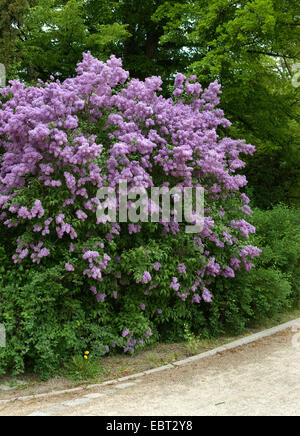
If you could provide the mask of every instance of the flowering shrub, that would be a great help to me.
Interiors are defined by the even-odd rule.
[[[9,245],[16,245],[12,258],[16,266],[21,264],[30,269],[44,266],[55,268],[57,279],[66,288],[78,287],[86,298],[95,298],[95,305],[100,305],[99,326],[108,326],[118,333],[125,351],[132,351],[157,335],[160,325],[171,320],[190,318],[189,307],[211,302],[216,278],[232,279],[238,270],[253,268],[252,260],[261,251],[247,242],[247,238],[256,231],[244,218],[251,214],[248,197],[239,191],[246,185],[246,178],[237,172],[245,165],[239,154],[252,154],[255,148],[242,141],[220,136],[221,129],[231,125],[218,107],[220,87],[216,81],[203,91],[195,76],[187,78],[181,73],[176,76],[173,98],[165,98],[160,94],[162,82],[159,77],[148,78],[144,82],[129,78],[120,61],[112,56],[105,64],[85,53],[82,61],[77,68],[77,76],[63,81],[40,82],[35,86],[27,87],[18,81],[12,81],[9,86],[1,90],[0,119],[0,227],[9,229]],[[106,187],[117,189],[120,180],[127,180],[129,189],[142,187],[148,190],[152,187],[203,187],[205,194],[205,211],[204,226],[200,234],[185,233],[185,223],[159,221],[142,223],[102,222],[96,215],[99,200],[96,195],[99,188]],[[104,351],[108,353],[115,342],[106,342]],[[127,209],[135,208],[133,202],[128,201]]]

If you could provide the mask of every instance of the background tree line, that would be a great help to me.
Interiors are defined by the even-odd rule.
[[[125,68],[129,70],[132,76],[143,79],[148,76],[160,74],[169,85],[164,91],[166,95],[170,92],[173,75],[177,72],[195,73],[204,87],[216,79],[222,84],[223,92],[221,106],[232,123],[228,136],[243,138],[258,148],[254,157],[248,158],[246,172],[249,182],[248,188],[256,206],[267,209],[278,203],[285,203],[290,206],[298,206],[300,201],[300,108],[300,88],[292,84],[293,66],[300,61],[300,5],[298,0],[184,0],[180,1],[146,0],[0,0],[0,62],[5,64],[8,72],[8,79],[20,78],[30,84],[40,78],[46,81],[51,75],[62,80],[74,75],[76,63],[81,60],[83,51],[91,51],[93,55],[104,60],[112,53],[122,58]]]

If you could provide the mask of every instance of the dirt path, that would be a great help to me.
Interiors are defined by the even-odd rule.
[[[289,330],[243,347],[192,363],[118,385],[114,385],[42,400],[19,401],[0,407],[0,415],[24,415],[37,414],[58,416],[65,415],[77,416],[81,415],[128,416],[153,416],[170,415],[174,416],[231,415],[239,416],[256,415],[300,415],[300,347],[292,344],[293,333]]]

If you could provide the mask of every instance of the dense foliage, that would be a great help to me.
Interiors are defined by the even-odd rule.
[[[195,0],[197,1],[166,2],[158,9],[154,17],[156,22],[165,22],[165,32],[161,40],[162,44],[179,44],[188,46],[196,55],[189,63],[188,68],[205,85],[216,78],[224,90],[221,102],[227,116],[233,123],[233,128],[230,133],[234,137],[242,137],[257,147],[257,152],[254,157],[247,160],[246,174],[257,206],[265,208],[281,202],[299,205],[300,193],[300,135],[299,124],[300,118],[299,103],[300,87],[293,86],[292,80],[295,73],[293,66],[300,60],[300,6],[298,0],[244,0],[237,2],[226,0]]]
[[[252,221],[256,228],[256,234],[252,236],[252,243],[256,244],[262,249],[262,253],[256,260],[256,267],[249,272],[240,271],[234,280],[228,281],[216,280],[213,300],[211,306],[204,308],[209,310],[202,327],[206,330],[208,321],[210,334],[218,335],[225,332],[241,332],[245,327],[254,326],[265,320],[270,320],[279,313],[289,309],[298,307],[300,294],[300,216],[299,211],[290,209],[285,206],[278,206],[269,211],[254,210]]]
[[[0,289],[0,322],[5,323],[9,340],[6,349],[0,349],[0,372],[4,373],[8,371],[23,372],[25,367],[46,376],[50,375],[73,355],[81,355],[84,349],[90,349],[95,356],[106,354],[106,344],[113,342],[116,346],[112,351],[126,346],[126,338],[120,338],[119,333],[126,324],[133,332],[138,322],[143,329],[145,312],[141,313],[133,303],[131,294],[123,295],[118,301],[119,305],[97,305],[87,290],[84,291],[80,280],[70,284],[65,280],[60,280],[61,270],[55,266],[36,265],[34,272],[22,265],[13,266],[11,260],[12,253],[2,247],[0,251],[1,268]],[[180,341],[183,337],[184,325],[188,325],[190,330],[197,334],[200,332],[202,338],[216,336],[225,333],[241,333],[246,328],[274,317],[280,312],[298,304],[299,297],[300,265],[300,218],[299,213],[280,206],[273,211],[265,212],[255,210],[252,219],[257,229],[256,234],[251,236],[251,243],[260,245],[263,251],[255,268],[250,271],[238,271],[234,279],[212,278],[213,299],[210,304],[188,306],[180,299],[172,300],[160,316],[151,316],[148,307],[146,312],[155,333],[148,341],[167,340]],[[162,302],[157,299],[153,304],[153,313],[158,305],[162,307]],[[7,240],[7,231],[1,237],[1,241]],[[101,328],[103,321],[107,325]]]
[[[6,66],[8,79],[17,79],[0,93],[0,323],[5,324],[9,340],[6,349],[0,349],[0,373],[30,369],[48,376],[67,359],[87,348],[96,356],[121,349],[131,353],[152,340],[181,340],[185,328],[203,336],[217,336],[227,331],[241,332],[247,327],[296,305],[299,300],[300,270],[299,209],[300,176],[299,82],[295,81],[299,55],[299,0],[184,0],[180,2],[173,0],[0,0],[0,63]],[[116,187],[120,179],[126,179],[130,188],[203,186],[206,203],[204,229],[200,235],[185,234],[185,223],[116,223],[96,221],[97,189],[104,186]],[[252,216],[248,196],[254,209]],[[134,208],[128,203],[128,213]]]
[[[138,341],[142,343],[151,336],[154,330],[153,320],[161,318],[185,317],[188,310],[183,307],[212,301],[210,286],[214,277],[232,278],[241,267],[249,271],[254,265],[250,262],[261,250],[245,241],[256,229],[243,218],[251,213],[248,196],[238,191],[247,184],[245,177],[235,173],[245,165],[239,158],[240,153],[253,153],[254,147],[227,137],[220,138],[216,130],[230,124],[223,116],[223,111],[216,108],[220,86],[213,82],[204,92],[194,76],[187,80],[183,74],[176,75],[174,98],[165,99],[160,95],[161,79],[155,76],[142,82],[136,79],[128,80],[128,73],[122,69],[120,60],[112,56],[105,64],[86,54],[77,69],[77,76],[62,83],[54,81],[27,88],[18,81],[1,90],[3,101],[0,111],[0,129],[2,152],[0,171],[1,226],[10,230],[7,245],[16,249],[12,257],[16,265],[22,264],[31,273],[38,272],[34,265],[47,265],[47,274],[54,270],[58,289],[72,289],[74,285],[88,296],[94,294],[102,310],[100,326],[110,325],[106,320],[117,310],[118,335],[129,338],[125,351],[133,351]],[[179,194],[187,186],[204,188],[206,205],[203,229],[200,234],[186,233],[185,222],[177,222],[176,217],[168,223],[160,215],[159,222],[127,223],[104,221],[96,217],[97,206],[101,203],[96,195],[98,188],[105,187],[118,190],[118,182],[127,180],[129,190],[135,188],[166,187],[179,189]],[[151,198],[142,207],[154,214],[154,210]],[[126,205],[129,213],[138,203],[129,200]],[[193,219],[196,223],[201,217],[194,211]],[[30,280],[39,280],[39,275],[34,274]],[[177,300],[186,304],[177,308]]]

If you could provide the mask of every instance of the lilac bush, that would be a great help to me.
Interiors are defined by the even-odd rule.
[[[95,305],[102,305],[104,313],[112,315],[103,318],[103,326],[110,322],[115,325],[120,337],[126,338],[125,351],[132,351],[137,344],[142,345],[154,334],[159,323],[185,315],[185,307],[194,306],[201,310],[201,304],[212,302],[215,283],[219,278],[233,279],[238,270],[253,268],[251,260],[260,253],[259,249],[246,241],[256,230],[245,218],[251,214],[248,197],[240,191],[248,183],[240,171],[246,165],[240,158],[240,154],[253,154],[255,148],[241,140],[234,140],[219,133],[231,125],[219,107],[220,86],[216,81],[203,91],[195,76],[176,75],[173,98],[163,98],[161,91],[161,77],[151,77],[143,81],[129,78],[129,73],[123,69],[121,61],[113,56],[105,64],[88,54],[84,54],[75,77],[63,81],[40,82],[35,86],[27,87],[17,80],[0,90],[0,220],[2,228],[11,229],[11,244],[16,244],[12,262],[32,268],[42,265],[56,265],[60,280],[71,287],[78,282],[87,298],[95,298]],[[120,180],[127,180],[128,188],[175,187],[203,187],[205,194],[205,214],[203,230],[198,234],[185,234],[185,223],[171,222],[123,223],[97,220],[96,213],[99,202],[97,190],[103,187],[117,188]],[[128,211],[133,203],[127,203]],[[106,343],[106,351],[112,343]]]

